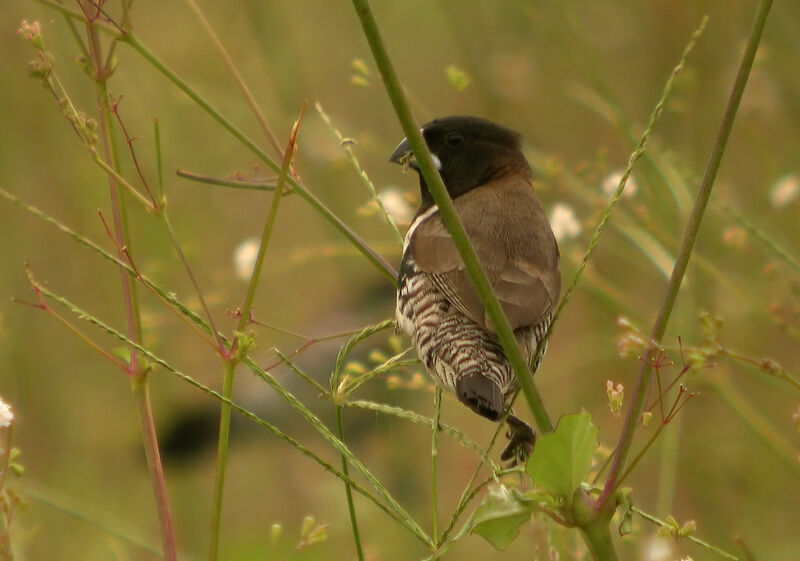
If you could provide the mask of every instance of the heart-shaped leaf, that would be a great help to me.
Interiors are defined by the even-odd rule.
[[[538,438],[525,468],[536,484],[558,495],[571,497],[589,472],[592,458],[598,446],[597,437],[598,430],[592,423],[590,414],[584,411],[580,413],[562,417],[553,433],[543,435]]]
[[[476,509],[471,518],[470,531],[481,536],[498,549],[503,550],[519,535],[521,525],[528,521],[532,512],[532,503],[528,501],[518,493],[499,484],[489,488],[488,494],[481,505]]]

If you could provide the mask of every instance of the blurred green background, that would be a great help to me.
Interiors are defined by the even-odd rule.
[[[584,408],[593,414],[604,447],[613,447],[622,422],[607,409],[606,380],[622,383],[631,396],[639,363],[618,355],[620,314],[648,332],[662,299],[669,271],[724,108],[757,3],[706,0],[694,2],[501,2],[417,0],[373,3],[384,37],[420,122],[448,114],[475,114],[521,131],[546,210],[565,204],[577,222],[561,243],[566,287],[607,199],[606,189],[623,167],[667,79],[703,14],[711,19],[651,139],[652,158],[636,167],[634,193],[623,198],[577,291],[555,332],[537,381],[552,418]],[[22,559],[152,559],[130,540],[159,546],[157,522],[132,399],[127,379],[50,317],[8,299],[33,300],[22,264],[29,258],[36,277],[100,318],[123,328],[119,273],[113,266],[25,211],[0,199],[0,394],[16,411],[14,438],[28,472],[18,484],[27,504],[11,531]],[[724,347],[756,359],[768,358],[800,376],[800,273],[722,208],[730,204],[796,260],[800,253],[800,4],[775,3],[665,345],[698,346],[704,334],[697,315],[704,310],[725,320],[719,336]],[[311,102],[300,133],[297,167],[305,184],[395,266],[400,248],[380,216],[365,211],[371,197],[312,104],[319,101],[346,138],[379,191],[417,192],[417,180],[386,161],[402,136],[349,2],[207,2],[200,4],[283,143],[303,101]],[[696,395],[630,478],[635,505],[658,516],[697,520],[699,536],[731,552],[738,535],[759,560],[795,560],[800,550],[800,479],[797,389],[763,372],[720,357],[713,367],[690,373],[683,381]],[[155,181],[152,119],[160,119],[168,210],[219,327],[230,333],[236,322],[227,315],[243,298],[247,283],[236,276],[234,252],[246,239],[260,235],[270,199],[265,194],[192,183],[174,175],[177,168],[211,176],[269,177],[252,155],[130,48],[118,46],[119,67],[109,83],[146,175]],[[93,85],[73,60],[79,51],[60,15],[35,2],[14,0],[4,4],[0,37],[0,186],[113,251],[96,211],[109,215],[107,180],[58,111],[50,94],[26,74],[33,50],[15,34],[21,20],[38,20],[59,74],[77,107],[96,117]],[[330,525],[328,540],[297,554],[296,559],[355,559],[342,483],[266,432],[243,421],[235,422],[223,517],[222,552],[224,559],[279,559],[293,545],[305,514]],[[315,337],[360,327],[393,316],[393,287],[298,196],[282,202],[254,312],[259,321]],[[181,2],[136,1],[132,12],[135,34],[186,81],[265,148],[267,140],[193,13]],[[420,522],[429,527],[430,432],[401,420],[347,409],[346,430],[351,447]],[[167,460],[166,474],[179,544],[188,555],[202,558],[207,545],[214,466],[213,444],[188,457]],[[174,315],[142,290],[146,345],[203,383],[218,389],[222,370],[217,355]],[[196,296],[158,221],[136,207],[131,213],[137,267],[199,310]],[[162,370],[151,375],[156,422],[163,434],[187,415],[198,416],[191,434],[212,430],[217,402]],[[304,421],[244,369],[237,378],[234,397],[338,466],[338,458]],[[419,559],[426,553],[421,544],[368,502],[356,498],[362,535],[370,560]],[[443,436],[440,454],[440,512],[449,517],[476,463],[476,455]],[[714,559],[712,552],[680,543],[659,554],[652,524],[638,520],[634,537],[619,550],[625,559]],[[531,559],[535,531],[527,528],[504,555],[476,536],[464,538],[446,559]],[[392,389],[380,378],[367,386],[362,396],[432,414],[430,389]],[[311,346],[297,361],[324,386],[342,339]],[[486,443],[494,427],[446,397],[443,420]],[[333,410],[283,367],[273,373],[332,427]],[[290,352],[304,340],[272,330],[258,329],[257,361],[272,364],[271,346]],[[387,349],[386,337],[376,337],[358,349],[365,364],[372,348]],[[568,544],[561,558],[580,558],[577,535],[567,534]],[[285,526],[279,546],[270,546],[269,527],[275,521]],[[116,342],[80,323],[99,344],[112,349]],[[667,383],[681,370],[677,351],[674,366],[661,371]],[[136,174],[126,156],[124,174],[133,181]]]

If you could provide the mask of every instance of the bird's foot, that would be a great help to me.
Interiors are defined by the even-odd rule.
[[[506,420],[509,429],[506,435],[509,440],[508,444],[501,455],[501,460],[506,461],[511,460],[511,467],[522,464],[524,464],[533,449],[536,437],[532,428],[511,413]]]

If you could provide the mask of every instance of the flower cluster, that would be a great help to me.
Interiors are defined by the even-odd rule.
[[[613,415],[619,416],[622,407],[624,396],[624,386],[621,384],[617,384],[615,388],[613,381],[609,380],[606,383],[606,389],[608,400],[608,406]]]
[[[551,227],[556,239],[560,243],[578,237],[582,231],[582,226],[576,215],[574,210],[569,206],[563,203],[558,203],[553,206],[550,215],[550,219]]]
[[[41,33],[40,25],[38,21],[34,21],[30,24],[27,20],[23,20],[17,32],[24,40],[30,42],[35,49],[40,50],[44,50],[43,39]]]

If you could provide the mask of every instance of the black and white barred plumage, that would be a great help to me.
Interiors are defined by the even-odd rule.
[[[451,117],[433,121],[423,127],[423,135],[466,230],[516,336],[523,354],[529,363],[534,359],[539,342],[549,326],[553,307],[560,290],[560,277],[558,248],[548,221],[533,191],[530,169],[519,147],[519,136],[510,130],[485,120],[469,117]],[[460,400],[478,414],[497,421],[505,414],[506,399],[517,389],[517,381],[453,242],[443,224],[424,181],[420,174],[422,204],[406,236],[399,276],[396,313],[398,331],[409,335],[425,367],[442,387],[455,393]],[[405,140],[390,159],[416,167]],[[539,364],[530,364],[534,372]]]
[[[419,269],[409,249],[409,241],[420,223],[434,215],[437,207],[432,207],[429,212],[419,216],[411,226],[405,240],[399,276],[395,316],[399,332],[410,336],[420,358],[427,370],[444,389],[457,393],[459,380],[465,380],[477,376],[483,376],[495,384],[504,400],[519,388],[514,373],[497,338],[459,310],[438,287],[432,275]],[[538,368],[541,356],[536,364],[530,364],[536,355],[539,342],[549,326],[551,316],[549,312],[539,324],[516,330],[522,353],[534,371]],[[476,403],[477,412],[496,421],[504,411],[492,410]]]

